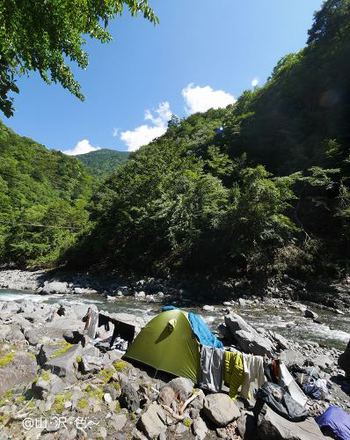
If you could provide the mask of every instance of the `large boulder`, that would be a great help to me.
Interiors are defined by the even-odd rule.
[[[161,406],[156,403],[152,403],[148,408],[147,411],[142,414],[138,422],[137,426],[149,439],[153,439],[158,437],[161,433],[165,433],[167,426],[165,425],[166,417],[164,412]]]
[[[241,350],[246,353],[262,356],[267,355],[268,357],[272,357],[274,352],[274,346],[270,340],[262,336],[256,332],[249,332],[242,330],[238,330],[235,335],[235,338]]]
[[[344,370],[347,377],[350,377],[350,340],[345,351],[342,355],[340,355],[338,363],[340,368]]]
[[[194,384],[190,379],[181,377],[179,377],[170,381],[167,385],[169,387],[173,389],[178,399],[184,401],[192,394],[194,386]]]
[[[82,347],[80,344],[71,347],[67,346],[63,346],[61,349],[54,352],[44,365],[44,368],[61,377],[65,377],[69,380],[74,380],[77,369],[78,364],[78,360],[81,356],[82,352]]]
[[[16,386],[25,385],[31,383],[36,376],[37,366],[35,359],[35,357],[26,352],[19,351],[17,352],[6,352],[0,354],[0,396],[8,390]]]
[[[257,425],[258,440],[320,440],[325,438],[319,427],[313,418],[309,418],[301,422],[291,422],[277,414],[265,404],[264,404],[258,416]]]
[[[257,332],[257,330],[246,322],[242,317],[234,313],[225,315],[225,323],[226,327],[230,332],[235,342],[243,352],[256,355],[265,355],[272,357],[275,350],[275,347],[271,340]]]
[[[215,426],[220,427],[225,427],[231,422],[236,419],[240,416],[240,411],[235,402],[226,394],[220,393],[207,395],[204,401],[203,413]]]
[[[225,316],[224,318],[226,327],[230,330],[231,334],[234,336],[236,332],[242,330],[251,333],[256,333],[256,330],[250,325],[239,315],[234,313],[231,313],[226,315]]]

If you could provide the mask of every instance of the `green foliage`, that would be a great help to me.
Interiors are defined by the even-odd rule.
[[[86,166],[90,174],[99,179],[103,179],[109,176],[119,166],[126,162],[129,156],[129,152],[111,150],[107,149],[100,149],[102,150],[95,151],[85,154],[74,156],[79,160]]]
[[[128,162],[116,171],[94,195],[90,208],[91,228],[69,255],[71,264],[100,264],[115,268],[166,274],[176,271],[216,276],[230,276],[238,273],[257,276],[290,272],[296,274],[339,273],[349,257],[349,208],[350,174],[349,89],[350,63],[346,61],[350,51],[349,0],[328,0],[315,16],[315,22],[310,32],[309,45],[300,52],[286,56],[279,62],[264,86],[242,94],[237,103],[226,108],[193,115],[183,120],[173,117],[164,136],[133,154]],[[222,126],[224,130],[218,135],[216,129]]]
[[[166,134],[131,155],[128,160],[99,185],[90,199],[91,180],[78,160],[48,151],[27,139],[20,138],[1,125],[0,134],[0,190],[0,254],[2,261],[30,265],[54,264],[68,262],[70,267],[88,267],[93,265],[115,270],[160,274],[180,273],[208,277],[227,277],[243,275],[261,280],[270,275],[281,275],[288,272],[298,276],[335,275],[345,274],[348,269],[350,242],[350,132],[348,122],[350,118],[350,61],[349,0],[328,0],[316,15],[308,46],[298,53],[288,55],[279,62],[265,86],[243,93],[236,103],[225,108],[196,114],[182,120],[172,117]],[[83,157],[95,174],[107,172],[103,150]],[[105,371],[101,376],[109,382],[112,371]]]
[[[88,57],[83,47],[88,37],[96,39],[103,43],[109,42],[112,38],[108,30],[109,21],[122,14],[125,7],[134,16],[141,13],[146,19],[155,24],[159,21],[150,7],[147,0],[108,0],[100,1],[78,0],[47,0],[43,1],[29,0],[2,0],[0,8],[0,109],[8,116],[13,115],[13,109],[11,93],[19,91],[16,82],[16,77],[27,74],[31,71],[37,71],[43,80],[48,83],[52,82],[59,83],[79,98],[83,99],[79,84],[75,79],[67,60],[74,61],[81,69],[86,69],[88,65]]]
[[[85,208],[91,193],[92,180],[80,162],[59,152],[49,151],[42,146],[27,138],[18,136],[0,122],[0,260],[1,264],[14,262],[19,266],[53,265],[65,249],[73,244],[77,234],[83,230],[87,224],[88,214]]]

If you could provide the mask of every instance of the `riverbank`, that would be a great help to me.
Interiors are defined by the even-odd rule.
[[[155,301],[166,297],[177,300],[191,302],[196,305],[213,304],[227,300],[236,300],[240,298],[249,299],[253,297],[264,298],[279,298],[288,300],[312,302],[341,312],[350,309],[350,278],[346,278],[341,282],[315,280],[312,284],[293,279],[287,276],[280,280],[272,279],[264,287],[252,283],[245,279],[237,280],[212,281],[206,280],[182,280],[170,278],[164,279],[149,277],[124,277],[113,274],[97,272],[78,273],[59,270],[49,270],[27,271],[15,269],[0,271],[0,288],[16,290],[28,290],[42,295],[57,294],[102,294],[106,296],[132,296],[138,299],[146,298],[150,301]]]
[[[140,440],[147,438],[228,439],[257,439],[254,433],[249,437],[247,420],[253,417],[250,404],[240,399],[230,403],[222,392],[216,404],[218,409],[214,416],[206,409],[217,394],[205,394],[191,383],[183,379],[172,381],[170,377],[156,375],[145,367],[133,365],[120,359],[123,353],[117,350],[106,351],[87,338],[81,340],[83,333],[83,318],[90,304],[46,303],[44,296],[40,302],[34,302],[23,299],[19,301],[0,301],[0,419],[1,433],[9,438],[24,439],[69,440],[75,438],[123,438],[128,437]],[[238,306],[244,310],[244,304],[227,303],[220,308],[221,312],[210,325],[223,340],[226,348],[235,347],[244,352],[255,354],[264,353],[281,359],[297,377],[299,371],[312,371],[327,384],[326,392],[319,400],[308,396],[307,406],[310,416],[308,423],[314,436],[292,438],[323,438],[313,419],[331,404],[350,410],[350,385],[337,363],[342,350],[326,347],[317,342],[302,343],[296,338],[287,339],[276,333],[275,329],[262,329],[240,319],[236,312]],[[258,437],[264,440],[272,438],[276,430],[289,428],[288,422],[274,414],[261,414],[254,422],[266,434]],[[141,328],[153,316],[115,313],[112,317],[135,323]],[[178,410],[193,394],[198,395],[180,416]],[[106,328],[100,327],[98,337],[102,341],[110,336]],[[293,436],[304,425],[293,425]],[[172,413],[168,413],[166,408],[174,400]],[[67,426],[59,425],[57,417],[61,417]],[[182,391],[181,399],[173,398],[178,391]],[[209,306],[205,306],[203,312],[213,313]],[[232,336],[241,330],[239,339]],[[116,298],[116,302],[123,302],[124,298]],[[226,420],[219,418],[228,413]],[[35,426],[36,420],[40,420],[39,426]]]

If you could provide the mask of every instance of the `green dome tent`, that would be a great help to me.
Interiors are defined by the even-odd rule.
[[[155,369],[191,379],[195,383],[199,381],[200,361],[200,348],[199,343],[191,327],[187,314],[179,309],[166,311],[161,313],[152,319],[141,331],[137,336],[127,351],[124,357],[135,360],[148,365]]]

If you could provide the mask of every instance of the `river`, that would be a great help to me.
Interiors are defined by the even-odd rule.
[[[285,303],[278,306],[261,302],[257,304],[248,304],[242,307],[235,306],[231,309],[238,313],[248,322],[258,328],[270,329],[283,335],[288,339],[302,343],[312,341],[331,348],[344,349],[350,338],[350,315],[348,310],[344,315],[339,315],[327,310],[322,310],[313,305],[312,310],[319,315],[320,324],[304,317],[302,311],[291,308]],[[7,301],[18,301],[27,300],[38,302],[69,304],[96,304],[98,308],[112,312],[126,312],[141,316],[152,317],[160,311],[161,304],[145,302],[129,297],[119,298],[112,302],[108,301],[101,295],[90,295],[86,296],[74,295],[40,295],[24,291],[0,290],[0,302]],[[216,305],[213,310],[207,311],[194,307],[181,307],[186,310],[192,310],[202,314],[211,328],[216,331],[218,325],[223,322],[223,318],[225,307],[221,305]]]

